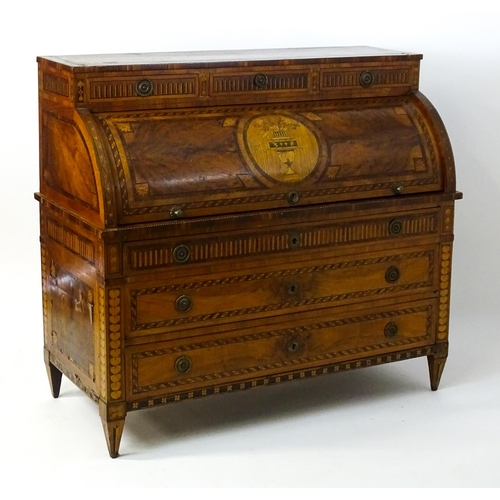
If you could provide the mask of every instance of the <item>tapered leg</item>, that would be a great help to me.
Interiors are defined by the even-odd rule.
[[[50,361],[46,361],[46,365],[47,373],[52,394],[54,398],[58,398],[60,391],[62,376],[61,371],[56,368]]]
[[[123,431],[125,421],[124,419],[119,421],[107,422],[104,420],[102,421],[106,439],[109,453],[110,457],[114,458],[118,457],[121,438]]]
[[[431,390],[435,392],[438,388],[440,382],[441,376],[443,372],[447,357],[447,355],[430,355],[427,357],[429,366],[430,380]]]
[[[124,404],[107,404],[101,401],[99,404],[101,418],[110,457],[115,458],[118,456],[119,448],[125,422],[126,408]]]

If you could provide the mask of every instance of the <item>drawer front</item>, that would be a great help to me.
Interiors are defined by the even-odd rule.
[[[302,253],[309,260],[311,250],[320,250],[393,240],[398,242],[410,237],[436,235],[439,228],[439,209],[427,209],[418,211],[399,212],[390,214],[367,215],[357,218],[331,218],[327,221],[289,225],[284,228],[261,229],[249,231],[232,231],[228,233],[216,232],[217,223],[206,222],[214,229],[209,234],[187,237],[125,243],[124,252],[125,269],[127,274],[140,274],[163,270],[187,274],[197,273],[202,265],[223,266],[230,259],[233,266],[243,260],[248,267],[248,261],[265,258],[297,259]]]
[[[400,92],[404,93],[404,90],[412,88],[416,90],[418,83],[418,65],[412,64],[397,64],[380,67],[372,67],[364,65],[354,66],[348,68],[340,67],[322,68],[320,75],[320,86],[321,90],[340,90],[363,91],[366,93],[379,93],[381,89],[385,89],[388,95],[393,95]]]
[[[166,98],[198,96],[198,74],[177,74],[173,73],[168,75],[155,75],[148,78],[137,76],[116,77],[106,78],[92,78],[88,80],[89,101],[102,101],[115,99],[128,99],[133,98],[138,99],[151,96]]]
[[[228,333],[205,340],[201,338],[187,342],[166,342],[127,348],[126,356],[128,367],[128,401],[136,399],[247,380],[315,367],[319,367],[347,360],[356,360],[391,352],[429,345],[434,342],[434,319],[435,299],[393,305],[382,308],[364,309],[341,314],[307,315],[294,315],[277,328],[271,329],[265,327]]]
[[[434,279],[435,247],[422,247],[397,253],[379,252],[348,259],[331,258],[314,261],[313,265],[303,266],[304,262],[282,265],[278,268],[261,267],[257,273],[234,275],[220,274],[194,281],[170,280],[166,283],[152,284],[146,288],[130,288],[131,336],[147,335],[153,332],[185,330],[187,324],[191,328],[281,314],[296,311],[333,306],[364,300],[372,300],[380,297],[416,293],[434,293]]]
[[[270,70],[266,67],[259,70],[243,71],[233,71],[215,72],[210,75],[210,94],[214,96],[226,95],[235,94],[233,95],[260,93],[261,97],[263,93],[281,93],[285,92],[295,94],[302,92],[310,92],[312,87],[310,71],[306,68],[297,68],[294,70]]]

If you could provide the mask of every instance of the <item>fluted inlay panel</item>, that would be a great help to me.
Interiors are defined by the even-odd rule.
[[[368,241],[376,241],[389,237],[388,225],[392,217],[385,217],[369,221],[331,224],[326,227],[320,227],[310,230],[296,230],[296,236],[300,242],[291,249],[289,233],[282,233],[242,235],[238,237],[205,240],[198,238],[194,241],[187,240],[182,242],[191,248],[189,262],[193,263],[239,257],[252,256],[258,254],[269,254],[306,248],[322,247]],[[134,270],[158,268],[179,264],[174,261],[172,250],[179,242],[167,242],[167,243],[136,247],[131,247],[129,251],[129,265]],[[437,232],[437,211],[430,214],[423,214],[419,216],[400,217],[403,227],[399,237],[409,237],[422,234],[431,234]]]
[[[255,74],[249,75],[221,76],[214,76],[212,86],[212,93],[226,93],[269,90],[268,91],[308,89],[308,77],[307,73],[298,73],[296,74],[277,74],[267,75],[267,83],[263,88],[255,85]]]
[[[72,252],[78,255],[90,263],[94,263],[94,247],[91,241],[74,232],[52,220],[48,218],[47,225],[47,231],[49,236],[53,239]]]
[[[326,89],[329,88],[356,87],[360,87],[360,75],[363,70],[355,70],[351,71],[325,71],[322,75],[322,87]],[[405,84],[409,85],[410,77],[410,70],[398,68],[397,69],[387,70],[374,70],[370,72],[373,74],[373,85],[401,85]]]
[[[95,81],[90,83],[90,98],[94,100],[116,98],[137,98],[136,86],[137,80],[124,80],[122,81]],[[153,89],[152,95],[159,96],[169,96],[196,95],[196,77],[181,77],[177,78],[173,77],[172,78],[152,79]]]
[[[43,90],[47,91],[67,97],[69,97],[69,83],[67,79],[61,78],[50,74],[44,73],[43,76]]]

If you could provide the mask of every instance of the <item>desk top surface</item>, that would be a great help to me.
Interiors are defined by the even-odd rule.
[[[175,69],[200,67],[233,66],[243,66],[259,64],[268,65],[280,65],[301,64],[310,62],[319,63],[325,63],[337,61],[354,62],[358,60],[408,60],[421,59],[422,55],[379,48],[363,46],[348,46],[344,47],[331,47],[242,50],[175,52],[132,53],[124,54],[98,54],[55,56],[41,56],[37,58],[38,62],[61,67],[74,72],[90,72],[106,70],[119,71],[128,71],[140,69]]]

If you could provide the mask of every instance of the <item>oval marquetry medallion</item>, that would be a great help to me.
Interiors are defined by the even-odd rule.
[[[281,114],[266,114],[252,117],[244,123],[243,129],[239,135],[240,146],[247,162],[257,176],[271,182],[288,183],[298,183],[310,176],[319,167],[321,155],[321,146],[316,133],[308,126],[294,117]]]

